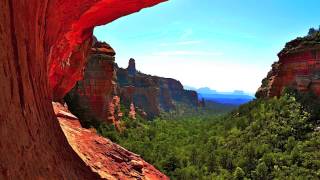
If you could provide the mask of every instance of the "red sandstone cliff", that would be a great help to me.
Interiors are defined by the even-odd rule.
[[[68,143],[55,117],[51,102],[53,98],[59,100],[73,87],[77,80],[82,79],[82,72],[88,50],[91,45],[91,37],[94,26],[105,24],[118,18],[140,10],[145,7],[149,7],[164,1],[164,0],[69,0],[5,0],[0,3],[0,59],[0,92],[1,96],[0,101],[0,179],[94,179],[99,178],[72,149]]]
[[[71,112],[72,112],[81,119],[81,123],[87,128],[93,123],[102,121],[114,124],[117,129],[121,131],[120,122],[123,113],[120,110],[120,101],[129,110],[128,115],[132,119],[136,119],[136,113],[142,116],[150,119],[160,115],[161,110],[167,111],[174,110],[177,103],[182,103],[190,105],[194,107],[198,107],[198,97],[196,92],[184,90],[182,85],[178,80],[147,75],[137,71],[134,59],[129,59],[128,69],[117,68],[114,55],[116,54],[109,44],[106,43],[96,42],[91,50],[84,73],[84,79],[77,82],[74,88],[64,98],[68,105]]]
[[[116,68],[115,59],[114,55],[116,54],[109,44],[100,42],[96,42],[91,50],[89,54],[88,61],[84,73],[84,79],[77,82],[74,88],[66,95],[65,99],[71,111],[77,115],[82,121],[84,126],[86,126],[85,122],[87,121],[91,122],[98,121],[102,121],[114,124],[120,130],[119,124],[122,114],[120,111],[120,100],[117,95]]]
[[[302,38],[298,38],[294,40],[287,43],[285,47],[278,55],[279,61],[272,65],[272,70],[268,74],[266,78],[262,82],[262,86],[258,90],[256,94],[257,97],[266,97],[279,96],[285,87],[291,87],[297,89],[302,92],[310,91],[315,93],[316,95],[320,96],[320,32],[315,32]]]
[[[156,116],[159,116],[161,111],[167,111],[174,110],[177,103],[181,103],[186,104],[193,107],[197,107],[199,105],[197,93],[194,91],[184,90],[182,84],[178,81],[174,79],[154,76],[148,75],[137,71],[135,61],[134,59],[130,59],[127,69],[123,69],[121,68],[117,69],[117,80],[120,91],[121,102],[127,106],[133,103],[135,107],[145,112],[148,118],[152,118]]]

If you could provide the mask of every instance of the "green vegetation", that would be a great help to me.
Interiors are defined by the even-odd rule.
[[[309,34],[303,37],[299,37],[287,43],[286,43],[285,47],[280,53],[280,54],[284,54],[294,52],[298,50],[309,48],[313,48],[320,43],[320,29],[310,28],[308,33]]]
[[[316,126],[317,106],[316,101],[309,101],[312,96],[300,94],[291,89],[287,89],[284,96],[267,100],[256,100],[240,107],[227,115],[214,115],[208,111],[187,116],[178,116],[169,120],[164,116],[153,121],[146,121],[140,118],[136,120],[125,119],[124,122],[127,129],[121,133],[117,133],[112,126],[101,124],[97,127],[98,132],[134,152],[141,155],[144,159],[155,166],[173,179],[191,180],[196,179],[309,179],[320,179],[320,132],[314,131]]]

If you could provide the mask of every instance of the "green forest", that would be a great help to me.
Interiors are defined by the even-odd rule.
[[[119,133],[112,126],[105,124],[95,125],[98,132],[123,146],[129,150],[140,155],[147,161],[166,174],[172,179],[186,180],[205,179],[320,179],[320,132],[316,130],[319,105],[315,97],[311,94],[302,94],[288,88],[281,97],[277,98],[255,100],[227,113],[207,110],[193,110],[185,115],[178,113],[164,114],[159,118],[149,121],[139,118],[135,120],[124,118],[123,122],[126,128],[123,132]],[[224,107],[225,111],[231,110]]]

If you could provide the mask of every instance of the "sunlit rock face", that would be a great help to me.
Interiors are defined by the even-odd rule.
[[[187,104],[194,107],[198,107],[198,96],[196,92],[192,91],[184,90],[182,85],[179,81],[174,79],[148,75],[137,71],[135,61],[134,59],[130,59],[128,67],[125,69],[119,68],[117,71],[117,78],[118,86],[120,90],[119,94],[122,102],[124,104],[128,107],[132,104],[141,112],[142,116],[145,116],[151,119],[160,115],[161,110],[166,111],[174,110],[176,106],[176,103],[182,103]]]
[[[128,116],[132,119],[136,119],[136,113],[143,117],[150,119],[160,115],[161,110],[166,111],[174,110],[177,103],[183,103],[194,107],[198,107],[198,94],[194,91],[184,90],[182,84],[178,81],[174,79],[147,75],[137,71],[136,68],[135,60],[131,58],[126,69],[118,68],[116,64],[114,55],[116,54],[109,44],[105,43],[97,42],[91,50],[84,73],[84,79],[77,82],[74,88],[64,98],[72,112],[81,119],[82,124],[87,128],[94,122],[106,122],[114,125],[120,132],[122,128],[120,122],[123,115],[120,109],[121,103],[129,111]]]
[[[285,87],[291,87],[296,89],[302,92],[312,92],[319,96],[320,96],[320,48],[319,44],[320,40],[320,36],[319,32],[314,34],[310,35],[303,38],[298,38],[286,44],[286,46],[278,55],[279,61],[272,65],[272,70],[268,74],[266,78],[262,81],[262,85],[257,92],[257,97],[268,97],[279,96],[282,92]]]
[[[117,95],[116,72],[115,55],[115,51],[111,48],[109,44],[100,42],[96,42],[91,49],[87,64],[85,67],[84,76],[83,80],[78,81],[75,86],[67,95],[65,99],[69,106],[70,110],[78,116],[84,121],[99,121],[111,123],[118,127],[122,114],[120,111],[120,100]]]
[[[0,6],[0,92],[1,96],[0,101],[0,179],[96,179],[100,177],[89,168],[84,162],[72,149],[68,143],[55,117],[51,103],[52,99],[60,100],[74,85],[82,76],[86,57],[91,43],[91,37],[94,26],[108,23],[118,18],[138,11],[143,8],[152,6],[164,0],[54,0],[11,0],[9,1],[1,1]]]
[[[59,123],[66,136],[69,143],[74,150],[92,171],[97,173],[102,178],[112,180],[127,179],[125,180],[145,179],[154,180],[152,179],[167,180],[168,178],[152,166],[146,162],[139,156],[123,148],[107,139],[97,135],[94,129],[85,129],[81,127],[79,119],[69,112],[67,108],[59,103],[53,103],[54,111],[58,118]]]

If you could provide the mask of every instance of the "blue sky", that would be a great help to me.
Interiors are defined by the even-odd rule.
[[[296,37],[305,35],[310,27],[317,27],[320,23],[320,0],[199,0],[171,0],[162,4],[119,19],[105,26],[96,27],[94,33],[98,39],[109,43],[117,51],[116,61],[120,67],[126,67],[130,58],[136,59],[137,69],[148,74],[174,78],[178,79],[185,85],[196,87],[208,87],[221,91],[242,90],[253,93],[260,85],[262,78],[266,76],[272,63],[277,60],[277,53],[282,49],[286,42]]]

